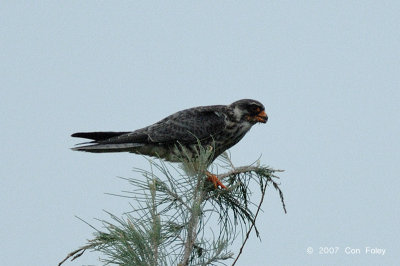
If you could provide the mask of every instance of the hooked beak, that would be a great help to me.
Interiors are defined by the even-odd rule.
[[[268,119],[268,117],[265,111],[266,110],[261,111],[255,118],[255,119],[257,122],[266,123]]]

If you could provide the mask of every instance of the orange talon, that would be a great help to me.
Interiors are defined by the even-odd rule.
[[[207,171],[206,174],[208,178],[208,180],[212,182],[217,190],[218,186],[219,186],[223,189],[227,189],[225,185],[219,180],[217,176]]]

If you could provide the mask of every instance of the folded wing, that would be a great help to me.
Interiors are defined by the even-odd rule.
[[[224,106],[207,106],[188,109],[176,113],[150,126],[131,132],[83,132],[72,134],[73,137],[92,139],[94,141],[85,144],[91,144],[76,147],[72,150],[103,153],[101,152],[122,152],[124,151],[133,152],[140,147],[148,145],[162,145],[164,146],[173,145],[178,142],[182,144],[196,144],[198,139],[202,141],[211,139],[216,134],[225,129],[225,118],[223,111]]]

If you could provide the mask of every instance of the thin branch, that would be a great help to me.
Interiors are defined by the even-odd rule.
[[[273,186],[274,186],[276,190],[278,190],[280,197],[283,209],[286,215],[287,212],[286,207],[284,200],[283,193],[276,182],[273,182]]]
[[[187,236],[184,251],[184,257],[182,261],[179,265],[186,266],[189,264],[190,257],[193,251],[196,239],[197,239],[197,233],[201,212],[201,205],[203,201],[204,191],[203,193],[204,183],[204,179],[201,174],[200,176],[197,176],[197,184],[193,193],[194,197],[192,207],[190,211],[191,216],[189,220],[187,232]]]
[[[262,205],[265,195],[266,188],[268,184],[267,182],[266,182],[263,189],[262,194],[262,196],[259,204],[254,218],[252,224],[249,229],[246,235],[246,237],[235,260],[232,265],[233,266],[235,265],[239,258],[247,241],[252,230],[255,226],[255,223]]]
[[[220,174],[218,176],[219,179],[223,179],[232,175],[235,175],[243,173],[252,172],[256,172],[260,170],[260,167],[258,166],[244,166],[242,167],[238,167],[233,170],[230,171],[226,173]],[[284,172],[284,170],[273,170],[273,172]]]
[[[60,266],[67,260],[72,257],[71,261],[72,261],[79,257],[88,249],[90,249],[98,245],[94,243],[92,243],[87,245],[86,245],[76,250],[69,253],[58,265],[59,266]]]

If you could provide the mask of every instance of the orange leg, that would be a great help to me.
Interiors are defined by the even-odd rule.
[[[207,171],[206,174],[208,178],[208,180],[212,182],[217,190],[218,186],[219,186],[223,189],[227,189],[225,185],[219,180],[217,176]]]

